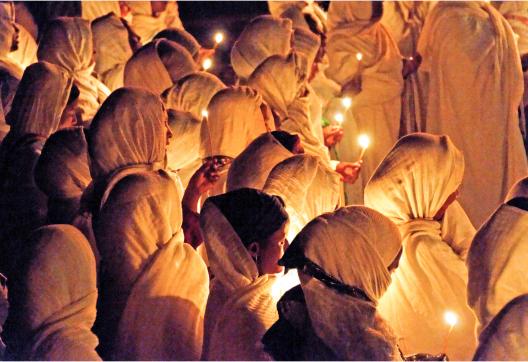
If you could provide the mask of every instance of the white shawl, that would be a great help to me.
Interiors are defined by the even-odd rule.
[[[152,40],[155,35],[162,30],[172,27],[183,29],[183,25],[179,16],[178,6],[176,1],[167,1],[165,10],[158,14],[153,14],[153,13],[150,1],[126,1],[127,6],[130,8],[132,15],[131,27],[140,37],[143,44],[145,44]]]
[[[464,165],[463,156],[447,136],[439,136],[417,133],[401,138],[378,167],[365,189],[365,204],[379,211],[397,224],[403,237],[403,252],[399,265],[392,278],[393,282],[380,302],[379,311],[401,339],[400,346],[405,354],[424,353],[445,353],[453,360],[470,359],[476,346],[474,334],[475,318],[466,301],[467,273],[462,257],[454,251],[459,249],[462,255],[465,247],[451,247],[464,244],[464,240],[452,242],[453,236],[470,234],[474,229],[446,232],[445,227],[457,225],[458,221],[445,215],[442,221],[432,219],[463,180]],[[446,310],[453,310],[459,317],[459,324],[452,330],[447,351],[441,351],[448,326],[444,325],[443,316]],[[455,227],[469,227],[466,219],[461,218],[463,224]],[[442,228],[447,235],[442,235]]]
[[[429,87],[426,132],[438,134],[447,134],[464,154],[466,161],[466,176],[461,189],[461,203],[475,225],[480,226],[493,210],[500,205],[513,183],[527,173],[526,155],[520,131],[517,111],[523,94],[523,80],[519,54],[511,28],[505,19],[490,5],[483,2],[440,2],[431,11],[423,29],[418,48],[424,60],[420,69],[428,73]]]

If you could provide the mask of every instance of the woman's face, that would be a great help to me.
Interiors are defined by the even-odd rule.
[[[279,259],[283,256],[285,251],[289,244],[286,238],[289,228],[289,220],[283,224],[283,226],[274,233],[266,240],[260,244],[261,246],[257,253],[257,265],[259,270],[259,274],[275,274],[283,271],[283,267],[278,265]]]

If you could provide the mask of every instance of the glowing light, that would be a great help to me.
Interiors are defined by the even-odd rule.
[[[360,52],[359,51],[356,55],[356,59],[358,60],[359,63],[363,58],[363,54]]]
[[[201,114],[203,118],[207,118],[208,116],[208,111],[205,109],[204,108],[201,112]]]
[[[452,329],[458,322],[458,315],[452,311],[449,311],[449,310],[444,313],[444,320]]]
[[[344,119],[344,117],[342,113],[337,113],[334,115],[334,119],[340,126],[343,123]]]
[[[413,61],[411,60],[415,59],[411,56],[410,58],[409,56],[409,60]]]
[[[217,34],[216,32],[214,36],[214,40],[216,44],[217,45],[218,45],[223,42],[224,38],[224,36],[222,32],[217,32]]]
[[[203,60],[202,64],[202,68],[205,70],[207,70],[211,68],[213,63],[211,59],[209,58],[207,58]]]
[[[358,138],[358,143],[361,148],[361,152],[359,158],[359,160],[362,160],[366,150],[369,147],[370,143],[370,138],[365,134],[361,134]]]
[[[343,97],[341,101],[342,105],[346,108],[344,109],[349,109],[351,107],[352,103],[352,99],[349,97],[344,97],[344,99]]]

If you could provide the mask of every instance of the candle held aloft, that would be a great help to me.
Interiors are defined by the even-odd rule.
[[[203,118],[207,118],[208,116],[208,111],[205,109],[204,108],[201,112],[201,114]]]
[[[352,103],[352,99],[349,97],[343,97],[341,101],[342,104],[345,109],[349,109],[351,107]]]
[[[358,61],[359,63],[363,58],[363,54],[361,52],[357,52],[359,53],[356,53],[356,58]]]
[[[224,40],[224,36],[223,33],[219,32],[217,32],[217,34],[216,32],[214,36],[214,40],[217,46],[218,45]]]
[[[334,120],[339,124],[337,125],[341,125],[344,121],[344,117],[342,113],[336,113],[334,116]]]
[[[363,134],[358,137],[358,143],[361,148],[361,152],[359,158],[359,160],[362,160],[366,150],[369,147],[370,143],[370,139],[367,134]]]
[[[213,63],[211,59],[209,58],[207,58],[203,60],[202,65],[203,70],[207,71],[207,70],[211,68]]]

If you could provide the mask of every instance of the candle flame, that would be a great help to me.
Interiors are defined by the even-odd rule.
[[[359,51],[356,55],[356,59],[359,61],[361,61],[363,57],[363,54],[360,52]]]
[[[203,118],[207,118],[208,116],[208,111],[205,109],[204,108],[201,112],[201,114]]]
[[[213,63],[211,59],[209,58],[207,58],[203,60],[202,67],[205,70],[207,70],[211,68]]]
[[[344,97],[341,102],[342,104],[345,108],[345,109],[349,109],[351,107],[352,103],[352,99],[349,97]]]
[[[336,113],[334,116],[335,121],[339,124],[342,124],[344,120],[344,117],[342,113]]]
[[[214,36],[214,40],[216,44],[220,44],[224,39],[224,37],[223,33],[219,32],[217,32]]]
[[[362,149],[365,149],[369,147],[370,143],[370,139],[367,134],[363,134],[358,137],[358,143]]]
[[[444,319],[447,325],[448,324],[451,328],[454,327],[458,322],[458,315],[454,312],[449,310],[444,313]]]

